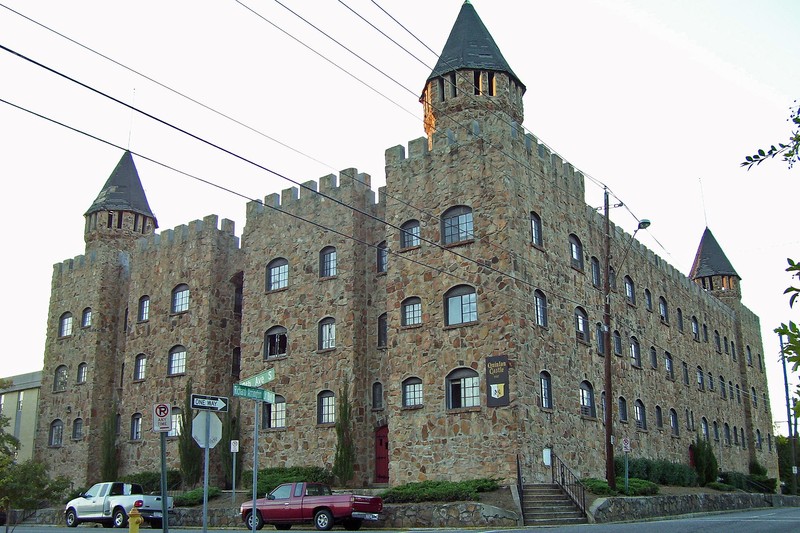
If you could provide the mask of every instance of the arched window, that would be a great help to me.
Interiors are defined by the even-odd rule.
[[[596,288],[602,288],[602,275],[600,263],[597,257],[592,256],[590,260],[591,266],[592,285]]]
[[[72,440],[81,440],[83,437],[83,418],[77,418],[73,420],[72,435]]]
[[[83,362],[78,365],[77,379],[77,383],[80,384],[86,383],[87,379],[88,371],[88,367],[87,363]]]
[[[724,445],[729,446],[731,445],[731,438],[730,427],[728,423],[724,423],[723,428]]]
[[[65,365],[61,365],[56,368],[54,376],[53,391],[56,392],[64,391],[67,389],[68,375],[67,367]]]
[[[692,316],[691,321],[691,327],[693,338],[694,340],[698,342],[700,341],[699,332],[699,324],[697,318],[694,316]]]
[[[550,373],[546,371],[542,371],[540,374],[540,389],[541,407],[547,409],[553,409],[552,382]]]
[[[644,293],[645,299],[645,306],[646,310],[652,312],[653,310],[653,304],[652,295],[649,289],[645,289]]]
[[[733,361],[737,361],[737,356],[735,344],[732,340],[731,342],[731,356],[733,360]]]
[[[728,337],[724,335],[723,339],[724,351],[726,355],[730,353],[729,342]]]
[[[576,307],[574,312],[576,339],[581,342],[588,343],[590,342],[590,336],[588,322],[588,316],[585,310],[580,307]]]
[[[722,345],[721,338],[719,333],[716,329],[714,332],[714,338],[715,348],[717,352],[718,353],[722,353]]]
[[[50,425],[48,440],[48,445],[52,447],[58,447],[62,446],[63,442],[63,431],[64,423],[59,419],[55,419]]]
[[[677,413],[674,409],[670,409],[670,422],[671,434],[674,436],[679,436],[679,422],[678,418]]]
[[[733,443],[738,446],[739,444],[739,432],[737,426],[733,426]]]
[[[580,385],[580,411],[582,416],[592,417],[596,417],[596,412],[593,387],[589,381],[582,381]]]
[[[442,243],[447,245],[474,239],[473,219],[472,208],[465,206],[456,206],[445,211],[441,218]]]
[[[262,420],[261,429],[271,429],[286,428],[286,401],[284,397],[276,394],[273,402],[262,402]]]
[[[616,291],[617,286],[616,285],[616,273],[613,267],[609,265],[608,269],[609,273],[609,285],[611,290]]]
[[[266,271],[266,291],[272,291],[287,288],[288,284],[289,265],[287,260],[284,258],[276,258],[268,263]]]
[[[335,320],[332,316],[321,319],[318,325],[318,351],[335,349],[336,345],[336,327]]]
[[[579,238],[573,234],[569,234],[570,258],[571,266],[578,270],[583,271],[584,267],[583,252],[582,244]]]
[[[754,387],[751,387],[751,394],[753,407],[757,409],[758,405],[758,400],[756,391]]]
[[[379,315],[377,322],[377,348],[386,348],[388,340],[388,318],[387,313],[382,313],[384,314]]]
[[[715,419],[712,424],[713,429],[714,439],[717,443],[718,442],[720,437],[719,434],[719,427],[717,422]]]
[[[595,329],[595,334],[597,349],[598,353],[604,357],[606,348],[605,345],[605,341],[604,328],[602,323],[598,322],[597,321]]]
[[[142,417],[141,413],[135,413],[131,418],[130,440],[137,441],[142,439]]]
[[[701,366],[697,366],[696,371],[696,377],[698,390],[705,390],[705,375]]]
[[[642,366],[641,360],[640,345],[638,340],[634,335],[630,339],[630,349],[631,363],[633,366],[640,367]]]
[[[420,246],[420,224],[418,220],[410,220],[401,225],[400,246],[403,249],[411,248]]]
[[[762,438],[761,433],[759,429],[756,429],[756,448],[759,450],[763,449],[762,448]]]
[[[377,245],[376,250],[376,269],[378,273],[385,273],[388,268],[388,259],[389,253],[386,241],[383,241]]]
[[[619,331],[615,330],[612,334],[612,338],[613,350],[615,355],[622,355],[622,344],[621,335]]]
[[[643,430],[647,430],[647,426],[646,413],[645,407],[643,403],[640,399],[637,399],[634,404],[635,410],[635,421],[637,429]]]
[[[543,291],[537,289],[534,293],[535,315],[536,325],[543,327],[547,327],[548,323],[547,303],[547,299]]]
[[[372,408],[375,410],[380,410],[384,409],[383,396],[383,386],[381,382],[375,382],[372,386]]]
[[[677,312],[678,330],[683,333],[684,329],[683,313],[681,309],[682,308],[677,308],[676,311]]]
[[[665,324],[669,324],[669,316],[667,303],[665,297],[659,297],[659,314],[661,322]]]
[[[82,311],[81,326],[83,328],[89,328],[92,324],[92,310],[89,306]]]
[[[333,392],[329,390],[326,390],[319,393],[317,397],[317,420],[318,424],[335,424],[335,396]]]
[[[475,288],[467,285],[459,285],[447,291],[444,296],[445,325],[450,326],[474,322],[478,320],[477,309],[477,298]]]
[[[539,247],[543,247],[542,224],[541,217],[535,212],[531,211],[530,215],[531,233],[531,241],[534,246]]]
[[[61,316],[59,320],[59,324],[58,337],[64,337],[71,336],[73,328],[73,318],[72,313],[68,312],[64,312]]]
[[[134,373],[133,380],[141,380],[145,379],[146,375],[146,367],[147,359],[145,354],[141,353],[136,356],[134,366]]]
[[[737,383],[735,387],[736,391],[736,395],[737,403],[740,404],[741,404],[741,393],[740,388],[738,384]]]
[[[703,341],[707,343],[708,341],[709,343],[708,329],[707,325],[703,323],[702,327],[703,337]]]
[[[264,343],[264,359],[276,357],[286,356],[288,348],[288,337],[286,328],[278,325],[272,327],[265,332]]]
[[[720,392],[722,399],[727,399],[727,392],[726,383],[724,378],[721,374],[719,377],[720,385]]]
[[[624,283],[625,295],[627,302],[631,305],[636,305],[635,288],[633,280],[628,276],[624,276]]]
[[[460,368],[451,372],[446,378],[447,386],[447,409],[454,409],[470,407],[476,407],[480,405],[480,388],[479,377],[476,371],[468,368]]]
[[[181,409],[178,407],[172,407],[171,410],[170,425],[170,429],[167,433],[167,437],[179,437],[181,433],[182,424],[181,423]]]
[[[173,289],[171,299],[171,313],[179,313],[188,311],[190,295],[189,286],[185,284],[179,284]]]
[[[653,369],[657,369],[658,367],[658,359],[656,347],[652,346],[650,348],[649,354],[650,352],[650,357],[651,365]]]
[[[140,322],[149,321],[149,314],[150,300],[149,296],[145,295],[140,298],[138,303],[137,312],[137,320]]]
[[[707,375],[708,383],[708,390],[713,392],[714,388],[714,379],[713,374],[709,371]]]
[[[703,437],[706,441],[710,441],[709,428],[708,422],[705,417],[701,417],[701,432]]]
[[[176,345],[169,351],[168,364],[168,375],[171,376],[184,374],[186,367],[186,348],[181,345]]]
[[[675,378],[674,373],[674,366],[672,357],[669,352],[665,352],[665,366],[667,377],[672,380],[676,379]]]
[[[659,430],[663,428],[663,416],[662,409],[661,407],[657,405],[655,409],[656,409],[655,414],[656,412],[656,426]]]
[[[411,297],[404,300],[401,305],[401,326],[414,326],[422,324],[421,300],[417,297]]]
[[[628,422],[627,400],[623,397],[621,395],[618,399],[618,403],[619,419],[622,422]]]
[[[741,427],[740,430],[740,439],[741,445],[743,449],[746,449],[747,445],[746,446],[746,441],[743,427]]]
[[[417,377],[409,377],[402,382],[402,403],[403,407],[415,407],[423,405],[423,394],[422,381]]]
[[[337,275],[337,255],[336,248],[331,246],[321,249],[319,256],[319,272],[320,278],[325,278],[332,277]]]
[[[753,363],[752,352],[750,347],[748,344],[746,347],[746,352],[747,364],[752,367]]]

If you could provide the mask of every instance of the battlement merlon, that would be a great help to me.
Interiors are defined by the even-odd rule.
[[[136,251],[144,251],[161,247],[190,241],[196,238],[209,236],[222,241],[228,240],[227,245],[234,248],[239,248],[239,239],[235,235],[235,222],[229,219],[222,219],[220,226],[218,228],[219,216],[211,214],[200,220],[194,220],[187,224],[183,224],[167,230],[137,239]]]

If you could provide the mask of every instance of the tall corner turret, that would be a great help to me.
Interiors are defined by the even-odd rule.
[[[470,2],[465,0],[436,65],[427,80],[420,99],[424,107],[424,127],[430,143],[433,135],[436,131],[467,129],[473,120],[490,115],[507,115],[500,120],[521,124],[524,118],[522,97],[526,89],[524,85],[511,69],[494,40]]]
[[[690,278],[705,290],[720,298],[734,298],[741,301],[740,278],[710,230],[707,226],[704,232],[690,272]]]
[[[149,205],[131,153],[126,150],[95,200],[85,214],[85,239],[87,252],[101,243],[110,244],[126,250],[139,237],[153,233],[158,226],[157,221]]]

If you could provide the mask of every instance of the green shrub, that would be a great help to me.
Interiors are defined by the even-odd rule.
[[[749,474],[756,476],[762,476],[767,477],[767,469],[756,460],[754,460],[749,463]]]
[[[740,490],[747,491],[747,476],[744,474],[736,472],[722,472],[720,475],[721,481],[725,484],[732,486]]]
[[[756,475],[754,474],[747,477],[754,483],[749,486],[749,492],[754,492],[775,493],[777,488],[777,478],[770,478],[765,475]]]
[[[145,494],[149,494],[160,493],[161,489],[160,485],[161,479],[161,474],[157,471],[148,471],[124,476],[119,480],[128,483],[133,483],[141,485]],[[174,490],[181,486],[181,475],[179,470],[167,470],[167,490]]]
[[[174,497],[174,505],[177,507],[184,507],[200,505],[203,503],[203,495],[204,493],[203,488],[198,488],[180,494]],[[221,490],[216,487],[209,487],[208,492],[208,499],[210,500],[221,495]]]
[[[621,480],[617,480],[617,487],[623,489],[624,493],[630,496],[645,496],[658,494],[659,490],[659,486],[652,482],[637,478],[628,478],[628,489],[626,493],[624,490],[624,479]]]
[[[460,482],[440,481],[427,481],[402,485],[390,489],[380,494],[385,503],[399,503],[441,501],[474,501],[479,499],[478,493],[491,491],[500,488],[496,480],[487,478]]]
[[[684,486],[693,486],[697,485],[697,474],[690,466],[679,463],[674,463],[664,460],[654,460],[641,458],[629,459],[629,478],[637,478],[646,480],[659,485]],[[615,459],[615,470],[617,479],[624,478],[624,457],[617,456]]]
[[[586,478],[581,480],[581,483],[592,493],[598,495],[618,495],[617,491],[610,489],[606,480],[595,478]]]
[[[705,487],[724,492],[731,492],[737,490],[734,486],[719,482],[714,481],[706,484]]]
[[[717,461],[713,453],[713,449],[710,443],[702,438],[697,442],[691,445],[693,449],[695,462],[695,469],[697,473],[699,486],[704,486],[711,482],[716,482],[718,473],[718,466]]]

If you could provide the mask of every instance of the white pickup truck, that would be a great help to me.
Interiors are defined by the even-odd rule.
[[[65,519],[67,527],[75,527],[83,522],[95,522],[100,523],[105,527],[111,527],[120,528],[127,527],[129,514],[132,508],[136,508],[144,519],[153,528],[162,528],[163,513],[161,496],[149,495],[144,495],[141,485],[121,482],[106,482],[95,484],[80,496],[68,502],[65,509]],[[170,511],[173,507],[173,499],[168,496],[167,507]]]

